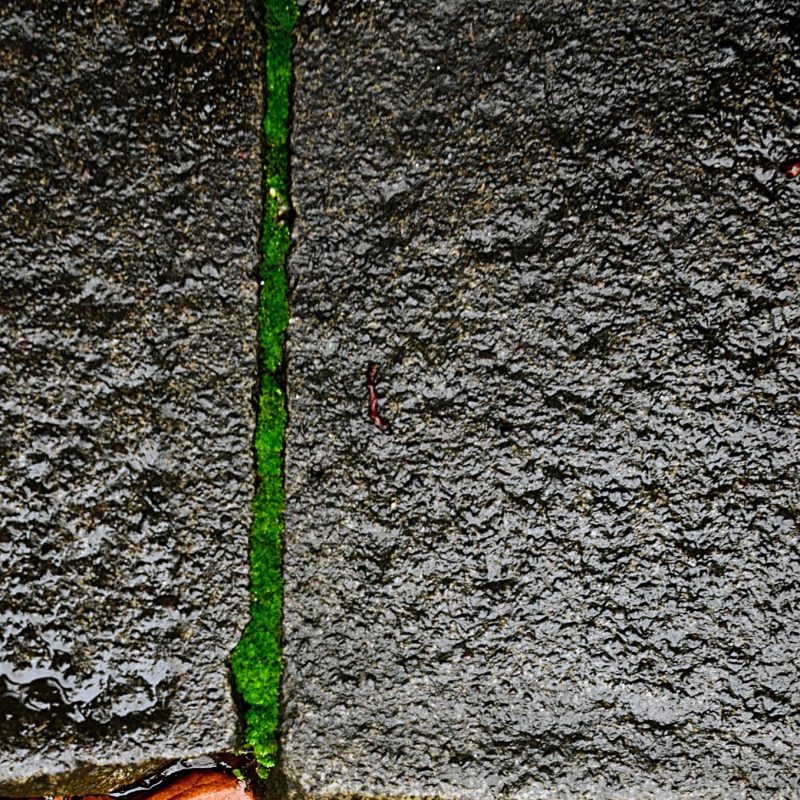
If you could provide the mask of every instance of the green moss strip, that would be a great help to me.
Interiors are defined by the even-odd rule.
[[[246,705],[245,736],[247,747],[252,748],[264,772],[274,765],[277,751],[276,734],[278,722],[279,703],[282,582],[281,567],[284,498],[283,479],[283,447],[286,418],[284,395],[279,380],[288,315],[285,265],[292,236],[284,218],[289,205],[288,136],[291,77],[292,32],[298,13],[294,0],[265,0],[266,56],[265,175],[265,209],[262,238],[261,285],[259,297],[258,341],[261,362],[260,395],[255,437],[257,482],[253,503],[253,520],[251,536],[251,620],[232,656],[232,666],[238,689]]]

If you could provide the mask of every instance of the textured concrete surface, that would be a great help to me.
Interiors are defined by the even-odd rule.
[[[255,281],[260,208],[261,45],[258,6],[244,0],[66,3],[55,0],[11,0],[0,7],[0,331],[0,789],[0,794],[102,793],[167,760],[234,747],[237,721],[225,662],[248,615],[247,542],[252,485],[252,390],[255,385]]]
[[[307,2],[296,48],[293,195],[298,214],[290,270],[296,285],[289,339],[289,408],[283,765],[292,797],[561,798],[796,798],[800,782],[800,557],[797,534],[800,387],[797,212],[800,187],[778,168],[800,145],[800,25],[795,4],[775,2],[539,2],[456,0],[416,3]],[[380,410],[394,430],[384,435],[370,421],[364,376],[368,361],[379,363]]]

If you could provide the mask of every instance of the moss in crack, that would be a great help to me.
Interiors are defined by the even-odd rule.
[[[279,705],[282,580],[281,571],[284,496],[283,481],[283,451],[286,411],[281,379],[285,328],[288,322],[288,307],[285,266],[291,240],[288,222],[289,196],[289,156],[288,143],[290,96],[292,73],[291,58],[294,26],[298,13],[294,0],[265,0],[266,52],[266,112],[264,122],[265,160],[265,205],[260,273],[258,340],[260,362],[260,389],[255,438],[257,483],[253,503],[253,519],[251,537],[251,619],[232,656],[232,666],[238,689],[245,703],[245,744],[254,751],[262,772],[274,765],[277,752],[276,737]]]

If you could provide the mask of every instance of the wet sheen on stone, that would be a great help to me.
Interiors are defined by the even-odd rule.
[[[6,0],[0,9],[0,264],[0,763],[0,795],[104,793],[172,760],[236,747],[237,719],[226,663],[248,616],[248,527],[252,485],[252,391],[255,384],[255,281],[261,200],[259,151],[261,58],[259,8],[244,0],[66,3],[55,0]]]
[[[305,3],[298,31],[292,177],[297,219],[289,272],[295,286],[288,356],[289,387],[283,765],[292,798],[682,798],[771,800],[794,797],[800,784],[800,555],[797,534],[800,387],[797,212],[800,187],[780,170],[800,145],[800,21],[792,4],[777,2],[537,2],[461,0],[423,3]],[[383,435],[369,419],[365,369],[378,362],[380,409],[393,431]]]

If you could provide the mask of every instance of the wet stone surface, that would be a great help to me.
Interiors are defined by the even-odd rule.
[[[0,794],[95,793],[110,790],[171,759],[234,748],[237,722],[226,661],[248,617],[248,505],[252,491],[252,389],[255,384],[255,274],[261,201],[259,184],[260,42],[257,8],[244,0],[73,3],[12,0],[0,8],[0,199],[0,575]]]
[[[414,5],[394,2],[305,4],[296,47],[293,195],[298,215],[290,271],[296,284],[289,340],[290,427],[287,450],[286,655],[283,766],[293,797],[564,798],[790,798],[800,782],[800,597],[797,528],[800,395],[797,214],[800,186],[779,169],[800,147],[800,22],[788,2],[579,3],[458,0]],[[368,419],[365,369],[377,361],[380,410],[394,429],[385,435]]]

